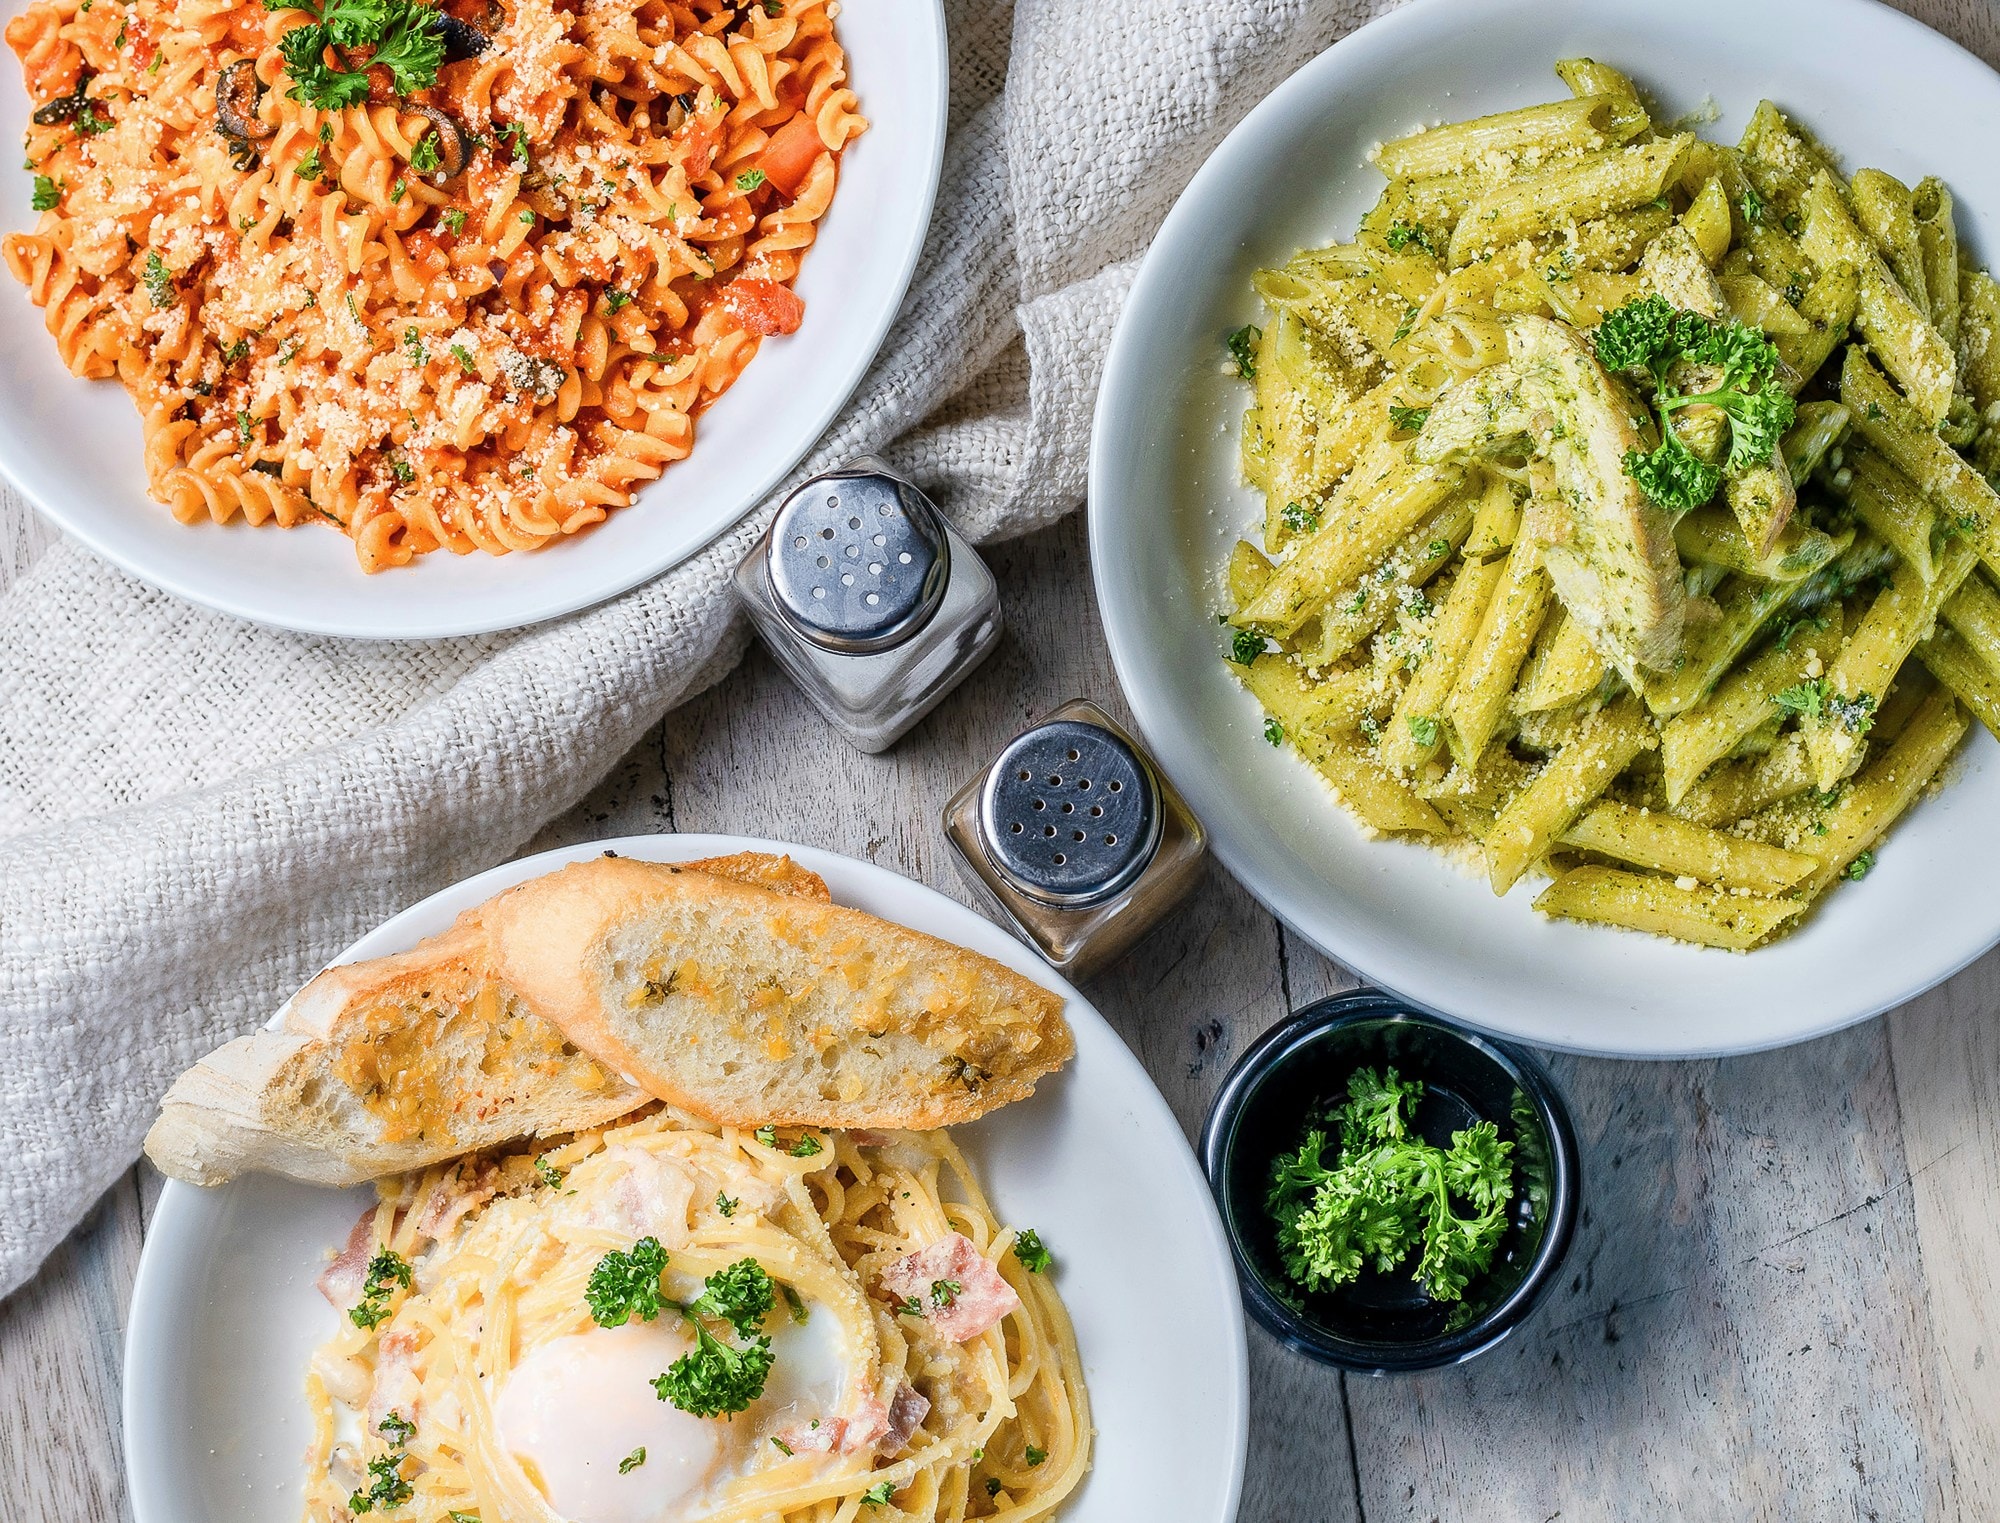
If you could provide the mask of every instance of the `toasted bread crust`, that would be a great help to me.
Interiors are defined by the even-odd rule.
[[[500,984],[479,906],[409,951],[326,969],[288,1002],[277,1028],[235,1040],[204,1059],[172,1086],[146,1142],[146,1153],[170,1176],[205,1185],[246,1172],[273,1172],[319,1184],[348,1185],[429,1164],[526,1135],[549,1135],[603,1125],[643,1103],[646,1097],[567,1039]],[[688,865],[690,871],[737,876],[811,902],[828,898],[825,882],[787,858],[744,853]]]
[[[784,899],[749,883],[721,881],[683,866],[620,858],[579,863],[512,889],[485,907],[483,921],[503,980],[576,1045],[660,1099],[718,1123],[927,1129],[964,1122],[1026,1094],[1075,1051],[1058,996],[987,957],[843,906]]]

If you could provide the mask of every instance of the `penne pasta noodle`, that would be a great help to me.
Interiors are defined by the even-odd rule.
[[[1555,875],[1535,903],[1546,914],[1745,951],[1796,926],[1820,893],[1867,870],[1872,845],[1936,774],[1973,717],[2000,729],[2000,283],[1966,260],[1948,187],[1864,167],[1847,179],[1811,134],[1763,101],[1734,146],[1655,128],[1627,75],[1589,58],[1557,65],[1570,97],[1409,133],[1376,151],[1387,185],[1351,241],[1296,253],[1252,282],[1268,310],[1241,447],[1245,478],[1264,495],[1263,535],[1228,552],[1229,656],[1270,719],[1266,738],[1293,747],[1367,829],[1477,844],[1496,895],[1537,869]]]

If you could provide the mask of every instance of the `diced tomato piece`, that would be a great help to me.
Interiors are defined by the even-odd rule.
[[[827,151],[811,116],[801,110],[774,133],[758,156],[757,165],[765,174],[767,183],[788,198],[794,196],[820,155]]]
[[[722,304],[744,331],[758,337],[795,332],[802,323],[804,304],[790,288],[770,280],[754,277],[741,277],[727,283],[722,295]]]

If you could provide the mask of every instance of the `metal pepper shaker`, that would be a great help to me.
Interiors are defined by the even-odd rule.
[[[1204,830],[1133,737],[1097,705],[1080,698],[1066,703],[1018,735],[945,805],[943,824],[967,879],[1022,932],[1054,967],[1079,978],[1102,967],[1136,942],[1188,893],[1200,874],[1206,847]]]
[[[781,505],[770,528],[736,570],[735,589],[772,654],[836,730],[864,753],[884,751],[936,705],[992,648],[1002,629],[996,583],[972,546],[919,488],[871,456],[806,481]]]

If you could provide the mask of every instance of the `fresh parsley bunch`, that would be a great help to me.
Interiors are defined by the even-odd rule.
[[[1437,1301],[1460,1301],[1472,1277],[1487,1270],[1506,1227],[1506,1210],[1513,1197],[1512,1144],[1501,1140],[1493,1122],[1482,1122],[1453,1134],[1448,1150],[1413,1136],[1408,1125],[1424,1089],[1420,1081],[1402,1079],[1395,1069],[1361,1068],[1348,1077],[1348,1099],[1329,1114],[1326,1126],[1309,1129],[1300,1148],[1275,1160],[1265,1204],[1276,1222],[1280,1258],[1287,1277],[1306,1290],[1321,1290],[1356,1279],[1366,1264],[1385,1274],[1418,1251],[1414,1278]]]
[[[278,42],[285,69],[295,82],[289,96],[317,109],[333,110],[357,104],[368,98],[370,69],[379,65],[387,70],[399,96],[434,86],[444,57],[444,40],[437,9],[409,0],[264,0],[266,11],[301,10],[315,20],[287,31]],[[360,68],[349,68],[345,52],[372,48],[371,55]],[[327,63],[329,46],[335,50],[338,66]]]
[[[697,1345],[652,1382],[658,1397],[697,1417],[716,1417],[743,1411],[762,1394],[773,1362],[769,1336],[755,1335],[776,1302],[774,1284],[754,1258],[747,1257],[708,1277],[700,1295],[683,1309],[696,1333]],[[706,1324],[709,1317],[727,1324],[744,1342],[739,1345],[719,1339]]]
[[[1629,451],[1623,467],[1653,501],[1679,515],[1711,499],[1724,478],[1768,462],[1795,416],[1795,402],[1774,380],[1779,358],[1774,344],[1760,329],[1737,320],[1721,322],[1673,306],[1658,294],[1635,299],[1605,315],[1596,333],[1596,356],[1607,369],[1634,379],[1650,378],[1662,441],[1652,452]],[[1719,408],[1730,421],[1730,448],[1719,468],[1693,453],[1671,427],[1671,413],[1694,404]],[[1712,390],[1688,395],[1669,389],[1668,372],[1681,361],[1721,371],[1721,378]]]
[[[655,1237],[640,1238],[629,1251],[612,1250],[601,1257],[587,1282],[585,1300],[595,1322],[608,1329],[623,1326],[634,1316],[652,1322],[664,1307],[678,1312],[693,1326],[697,1343],[652,1383],[658,1397],[697,1417],[723,1416],[744,1410],[761,1395],[773,1363],[769,1337],[758,1332],[776,1304],[777,1287],[754,1257],[746,1257],[707,1277],[699,1295],[685,1305],[663,1296],[661,1281],[669,1257]],[[720,1339],[707,1324],[711,1320],[725,1324],[744,1342],[740,1345]]]

